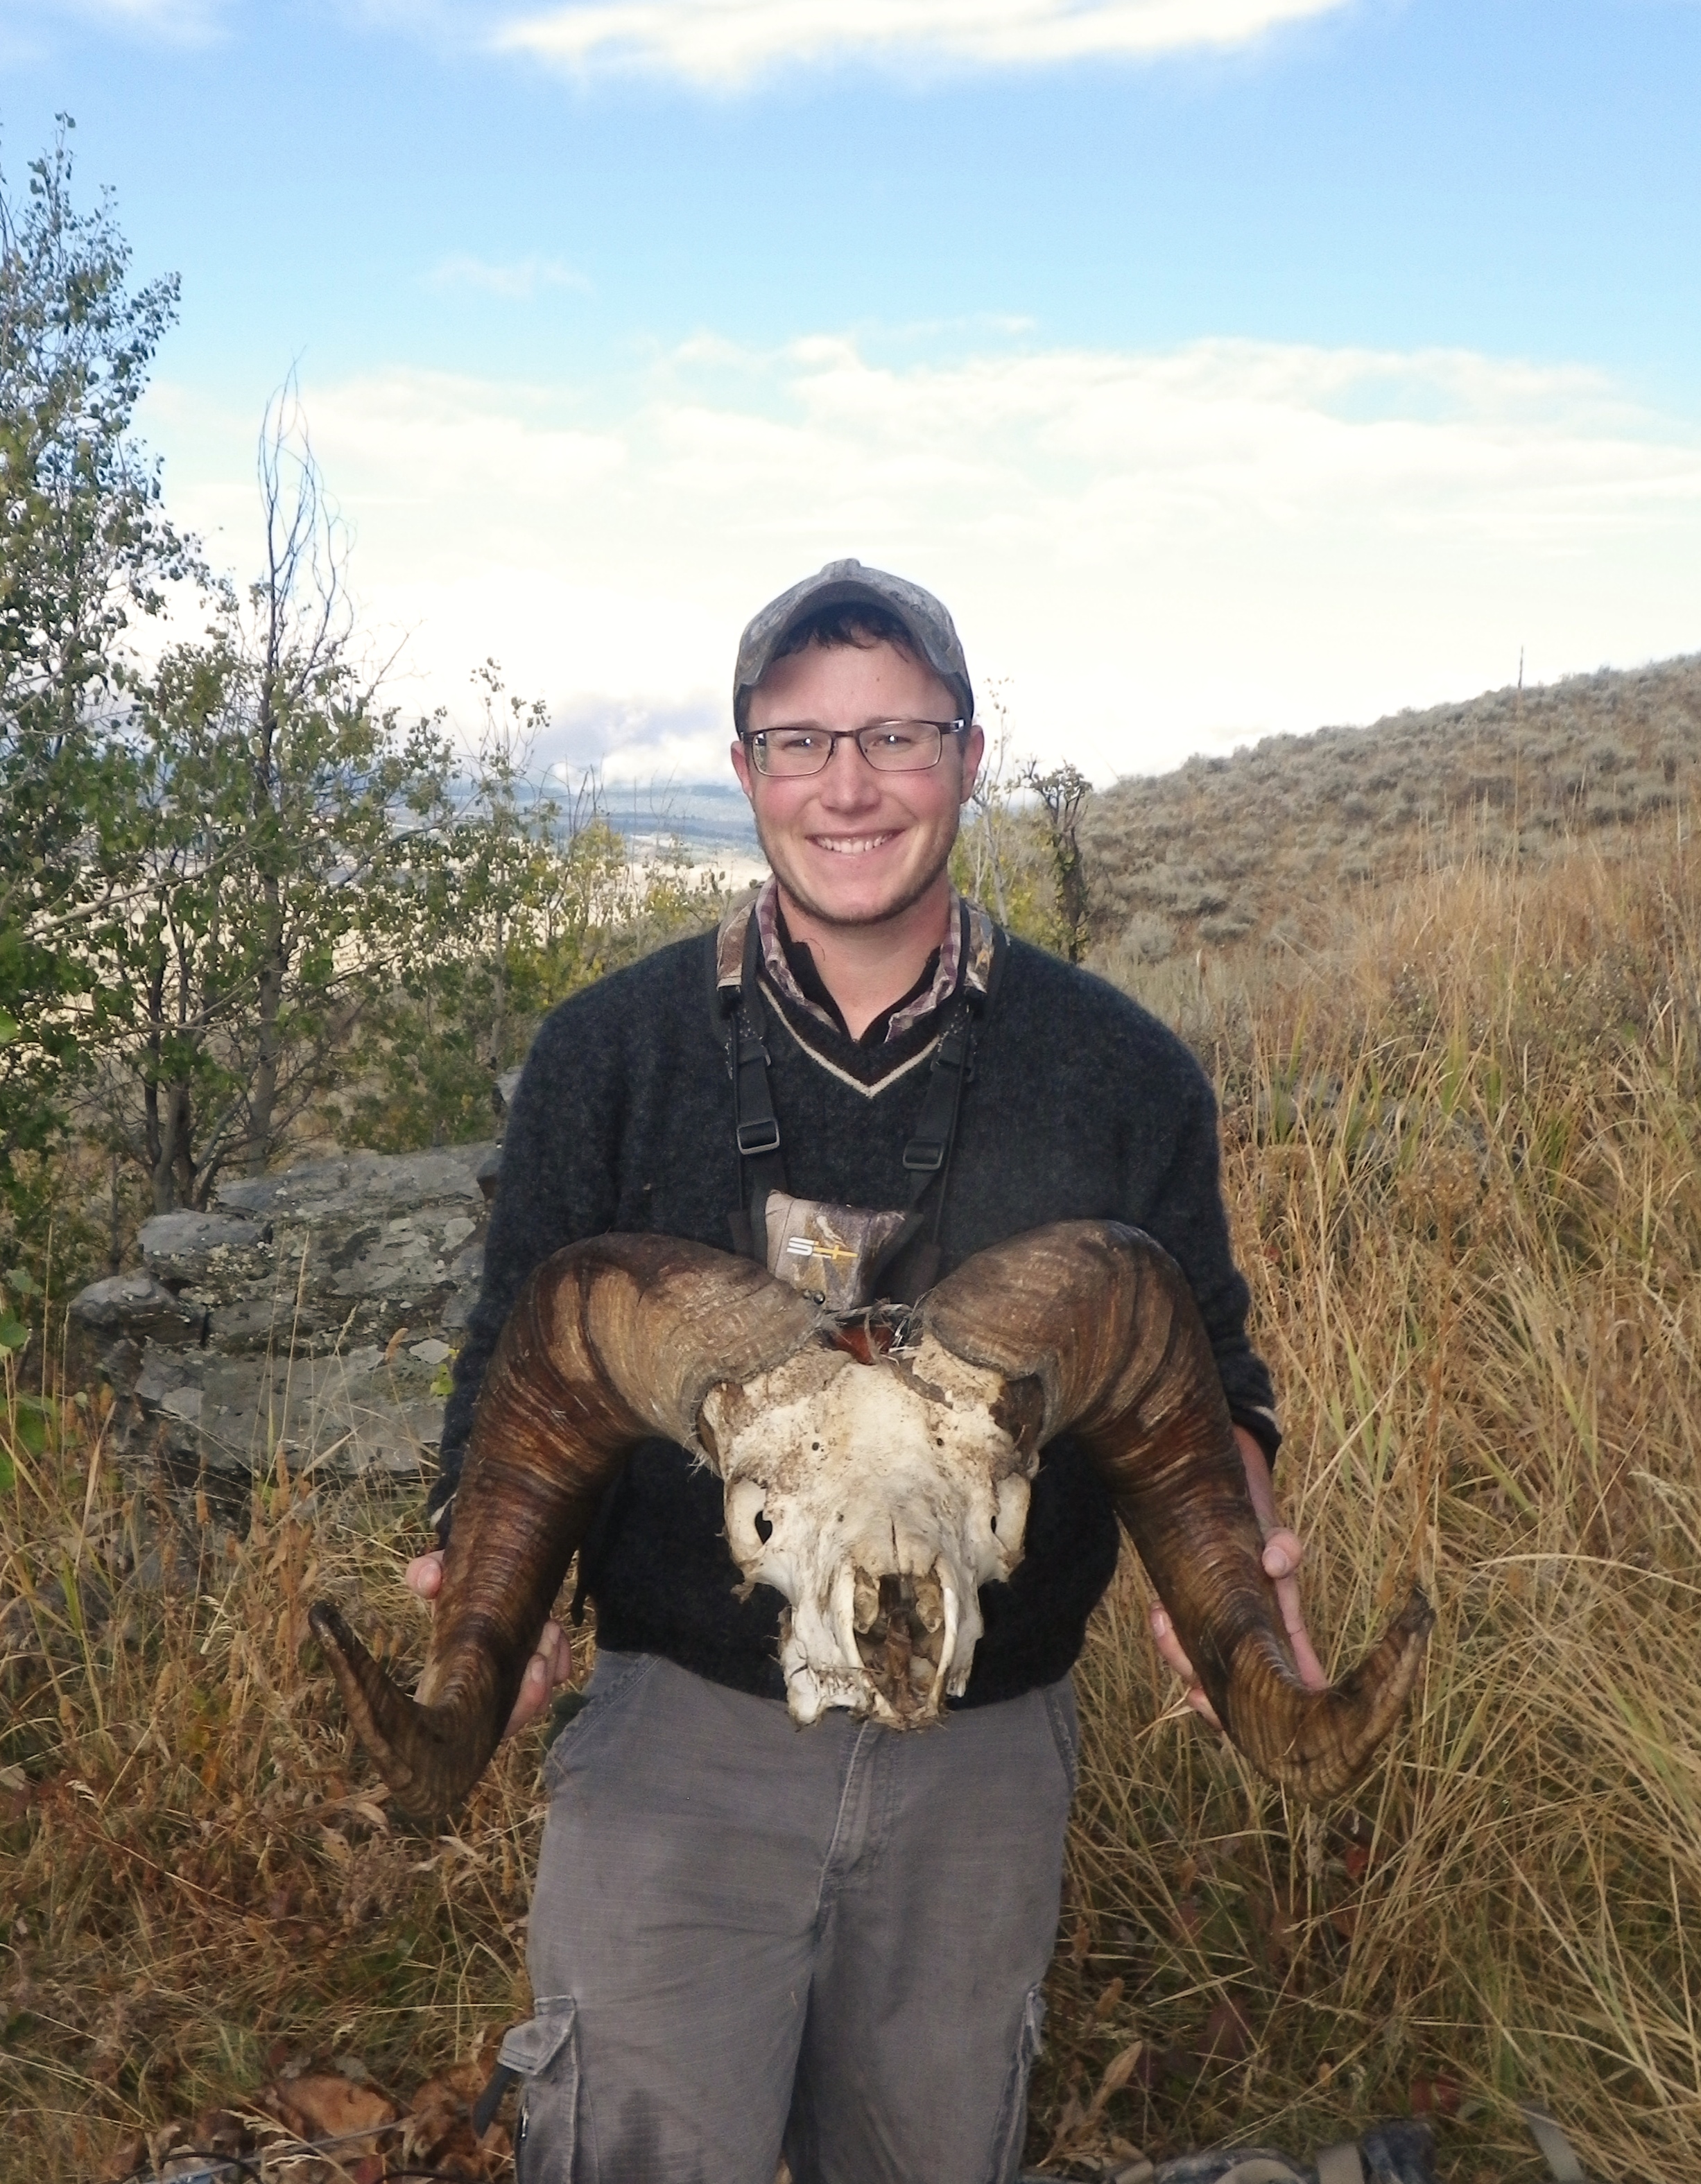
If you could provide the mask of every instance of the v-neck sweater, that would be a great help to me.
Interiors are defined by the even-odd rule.
[[[1198,1063],[1168,1029],[1107,983],[1021,942],[1012,942],[996,989],[978,1026],[940,1230],[942,1273],[990,1245],[1057,1219],[1113,1219],[1145,1229],[1180,1262],[1201,1308],[1232,1415],[1273,1451],[1278,1441],[1269,1373],[1246,1336],[1247,1288],[1233,1262],[1220,1192],[1215,1100]],[[741,1191],[728,1063],[709,1006],[713,935],[678,943],[576,994],[547,1017],[534,1042],[512,1105],[487,1241],[482,1288],[455,1365],[432,1508],[442,1512],[455,1490],[485,1367],[525,1279],[544,1258],[572,1241],[610,1232],[660,1232],[727,1250]],[[580,1559],[582,1589],[595,1605],[600,1644],[652,1653],[739,1691],[784,1698],[777,1645],[781,1596],[760,1585],[739,1598],[740,1574],[726,1542],[721,1482],[681,1449],[658,1439],[639,1445],[605,1494]],[[940,1018],[936,1011],[890,1043],[864,1046],[784,1001],[763,982],[772,1102],[781,1125],[788,1187],[797,1196],[878,1208],[909,1203],[901,1152],[915,1126]],[[1064,1435],[1048,1446],[1033,1485],[1023,1559],[1009,1580],[981,1588],[984,1627],[963,1705],[1009,1698],[1065,1674],[1083,1645],[1088,1616],[1115,1569],[1119,1535],[1109,1496],[1086,1454]]]

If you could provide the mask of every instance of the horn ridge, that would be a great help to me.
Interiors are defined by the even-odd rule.
[[[494,1752],[549,1609],[607,1487],[633,1445],[653,1435],[694,1445],[698,1412],[710,1388],[722,1380],[741,1381],[784,1360],[815,1331],[815,1307],[755,1262],[676,1238],[612,1234],[570,1245],[538,1268],[522,1290],[494,1352],[474,1422],[435,1609],[429,1657],[415,1698],[408,1699],[360,1645],[332,1602],[317,1602],[311,1614],[355,1729],[400,1802],[422,1817],[446,1813],[466,1796]]]
[[[1413,1585],[1405,1606],[1391,1621],[1375,1645],[1348,1674],[1323,1691],[1302,1687],[1281,1654],[1260,1647],[1232,1678],[1229,1706],[1238,1719],[1232,1731],[1235,1742],[1267,1778],[1309,1802],[1325,1803],[1344,1795],[1360,1779],[1403,1713],[1420,1672],[1436,1615],[1422,1587]]]
[[[923,1320],[946,1350],[1007,1378],[1036,1379],[1046,1396],[1042,1442],[1069,1429],[1093,1457],[1220,1720],[1237,1745],[1269,1778],[1319,1802],[1337,1796],[1359,1776],[1399,1718],[1419,1674],[1433,1615],[1418,1589],[1363,1662],[1333,1686],[1314,1691],[1299,1677],[1273,1584],[1262,1568],[1263,1540],[1207,1331],[1180,1267],[1146,1234],[1119,1223],[1057,1223],[975,1255],[923,1301]]]

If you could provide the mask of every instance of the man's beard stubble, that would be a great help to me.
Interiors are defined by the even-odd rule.
[[[940,856],[897,900],[877,912],[865,916],[846,916],[828,911],[783,874],[772,855],[762,821],[753,807],[752,815],[759,844],[782,890],[802,911],[828,929],[859,930],[877,927],[901,917],[923,897],[947,870],[959,829],[954,828]]]

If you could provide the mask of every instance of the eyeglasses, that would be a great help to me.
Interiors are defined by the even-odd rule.
[[[795,777],[823,772],[840,741],[853,741],[871,767],[880,772],[906,772],[926,770],[938,765],[945,734],[963,735],[969,723],[959,718],[954,721],[893,720],[873,722],[855,731],[831,731],[808,724],[745,733],[743,738],[756,771],[765,776]]]

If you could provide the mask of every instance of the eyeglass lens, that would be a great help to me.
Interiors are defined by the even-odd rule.
[[[824,770],[838,742],[852,739],[874,770],[896,772],[924,770],[939,761],[946,724],[917,720],[874,722],[856,731],[830,731],[811,726],[773,728],[758,732],[750,738],[758,771],[771,775],[801,776]]]

